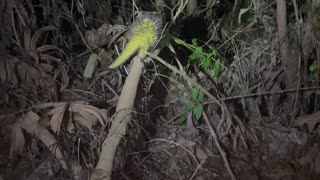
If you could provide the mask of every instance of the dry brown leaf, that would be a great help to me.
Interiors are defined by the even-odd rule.
[[[89,45],[96,48],[96,47],[100,47],[108,43],[109,44],[110,44],[122,34],[127,30],[127,27],[122,25],[116,25],[112,26],[108,24],[104,24],[97,30],[90,30],[86,32],[85,37],[85,38]],[[112,39],[109,40],[111,33],[116,34],[114,35],[113,35]]]
[[[37,126],[39,122],[40,118],[38,114],[37,114],[32,111],[30,111],[28,112],[24,115],[21,123],[21,127],[26,130],[29,134],[35,134],[37,137],[38,131]]]
[[[68,87],[69,83],[69,77],[67,72],[65,68],[62,64],[59,64],[59,69],[61,77],[61,84],[60,91],[62,91],[66,88]]]
[[[42,53],[49,51],[61,51],[61,49],[56,46],[52,45],[45,45],[38,47],[36,50],[37,52]]]
[[[48,31],[57,30],[57,28],[51,25],[52,26],[47,26],[43,27],[37,31],[36,31],[32,37],[30,44],[30,49],[34,50],[36,49],[36,45],[40,37],[43,32]]]
[[[2,57],[4,56],[0,57],[0,83],[3,84],[6,82],[7,78],[7,72],[5,62],[6,64],[4,57]]]
[[[318,174],[320,174],[320,153],[318,152],[316,157],[315,158],[315,172]]]
[[[208,154],[199,146],[197,146],[196,149],[196,154],[197,158],[201,161],[206,160],[208,158]]]
[[[97,64],[99,56],[98,58],[98,55],[96,53],[92,53],[90,56],[88,61],[84,72],[83,75],[84,78],[91,78]]]
[[[80,112],[84,111],[93,115],[98,118],[98,119],[102,126],[103,124],[104,126],[104,122],[107,118],[104,112],[97,108],[89,105],[74,103],[72,103],[69,108],[70,111],[73,112]]]
[[[31,32],[29,28],[25,28],[24,31],[24,37],[23,35],[24,41],[24,46],[27,52],[28,51],[32,50],[31,48],[30,50],[31,40]]]
[[[116,25],[112,26],[108,31],[107,34],[113,33],[114,34],[112,38],[111,38],[109,43],[108,44],[108,48],[110,48],[110,47],[114,41],[120,37],[124,32],[128,30],[128,27],[121,25]]]
[[[40,54],[40,59],[43,60],[50,62],[60,62],[61,60],[62,59],[46,54]]]
[[[14,57],[10,56],[0,56],[0,83],[3,84],[7,82],[11,84],[16,85],[17,83],[17,78],[15,74],[15,63],[18,62],[18,59]]]
[[[52,115],[50,122],[50,126],[53,131],[54,132],[58,134],[59,134],[61,125],[63,118],[65,112],[67,107],[67,103],[64,104],[64,105],[57,107],[51,110],[49,110],[51,111],[47,114]]]
[[[22,131],[22,128],[21,128],[19,123],[17,123],[13,125],[11,134],[11,138],[10,143],[11,141],[10,152],[10,158],[14,159],[16,155],[22,153],[24,148],[25,142],[25,138]]]
[[[7,113],[5,114],[0,114],[0,127],[3,128],[4,128],[15,123],[16,119],[17,118],[15,113]]]
[[[74,117],[70,114],[72,113],[69,113],[69,117],[68,122],[67,129],[69,133],[74,133],[75,131],[75,126],[73,120]]]
[[[96,116],[93,115],[83,111],[84,112],[81,112],[75,113],[74,117],[75,121],[80,122],[78,123],[85,127],[87,127],[90,131],[95,124],[96,126],[97,120],[98,120]]]
[[[303,153],[299,159],[299,163],[303,166],[305,167],[309,167],[311,171],[314,171],[318,173],[320,172],[319,161],[318,161],[320,157],[319,148],[319,144],[317,143],[313,143],[313,145],[308,147]]]
[[[40,63],[39,66],[43,69],[44,69],[45,72],[52,72],[54,68],[51,64],[45,63]]]
[[[27,75],[27,71],[24,63],[19,63],[17,66],[17,74],[19,77],[19,79],[27,80],[28,79]]]
[[[11,82],[9,83],[15,85],[18,83],[17,75],[16,77],[15,70],[16,62],[20,61],[17,58],[9,56],[9,59],[7,60],[6,67],[7,78],[7,82]]]
[[[57,107],[68,104],[65,102],[56,102],[54,103],[45,103],[37,105],[32,106],[33,108],[40,109],[45,109],[53,107],[53,108],[55,107]]]
[[[106,113],[104,111],[97,108],[89,105],[88,106],[86,102],[80,101],[75,101],[77,102],[65,103],[67,102],[59,103],[47,103],[34,106],[33,107],[33,108],[42,109],[52,108],[48,113],[49,116],[51,116],[50,122],[50,126],[54,133],[59,133],[63,119],[64,116],[67,110],[69,113],[73,113],[67,121],[68,129],[68,130],[72,131],[74,127],[73,122],[74,121],[85,127],[86,127],[91,130],[93,126],[97,124],[98,120],[103,126],[107,119]]]
[[[22,62],[18,64],[17,69],[18,70],[17,72],[21,83],[28,87],[35,87],[39,86],[39,71],[32,66],[27,65],[27,64]]]
[[[297,118],[294,122],[295,127],[296,126],[301,126],[299,127],[306,125],[308,129],[309,132],[311,132],[316,129],[315,128],[320,122],[320,111],[313,114],[309,115],[308,115],[301,117]]]

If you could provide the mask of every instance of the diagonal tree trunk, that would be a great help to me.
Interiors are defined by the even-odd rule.
[[[116,110],[116,114],[111,127],[108,135],[103,144],[101,152],[97,166],[91,177],[91,180],[110,180],[112,176],[112,172],[114,159],[118,146],[123,137],[126,135],[126,131],[128,123],[131,119],[131,114],[133,107],[138,85],[143,69],[144,65],[138,57],[135,57],[129,74],[126,80],[122,90]]]

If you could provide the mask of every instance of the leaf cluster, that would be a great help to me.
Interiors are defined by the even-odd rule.
[[[197,121],[199,121],[201,117],[203,112],[203,108],[202,103],[204,100],[204,94],[199,89],[195,88],[194,88],[191,93],[191,97],[189,101],[186,103],[185,108],[188,113],[180,117],[179,122],[182,124],[186,122],[187,118],[187,114],[192,113],[194,117]]]
[[[178,38],[174,38],[174,42],[177,44],[185,47],[192,51],[192,53],[188,58],[189,61],[198,63],[201,67],[207,70],[209,69],[213,71],[213,75],[217,78],[220,74],[225,68],[219,57],[219,54],[217,49],[212,47],[207,47],[210,49],[206,50],[203,47],[198,44],[198,40],[194,38],[193,40],[192,38],[192,44],[189,44],[182,40]]]

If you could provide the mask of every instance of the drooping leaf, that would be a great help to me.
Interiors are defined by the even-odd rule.
[[[218,53],[216,48],[210,48],[211,52],[210,51],[210,55],[211,53],[214,58],[216,57]]]
[[[91,78],[95,70],[99,57],[96,53],[92,53],[90,56],[88,61],[84,72],[83,75],[84,78]]]
[[[107,118],[105,113],[99,109],[93,106],[77,103],[72,103],[69,108],[69,111],[73,112],[77,112],[79,113],[84,111],[96,117],[99,121],[101,125],[104,125],[105,121],[107,121]]]
[[[184,41],[178,38],[174,38],[174,42],[179,45],[182,45],[188,47],[188,44]]]
[[[66,110],[67,104],[61,106],[51,109],[53,110],[50,110],[48,114],[52,116],[50,120],[50,126],[53,132],[59,134],[61,125],[62,123],[63,117]]]
[[[26,130],[28,133],[37,135],[38,134],[38,130],[37,126],[39,122],[40,118],[38,114],[37,114],[32,111],[28,111],[30,112],[27,112],[24,116],[22,120],[22,128]]]
[[[220,66],[221,64],[221,68],[220,72],[223,72],[225,69],[225,67],[223,63],[221,61]]]
[[[212,56],[210,53],[209,55],[205,57],[205,59],[201,62],[201,66],[205,69],[210,69],[212,67],[213,63],[211,57]]]
[[[86,127],[90,130],[92,130],[92,127],[97,124],[98,118],[93,115],[87,112],[83,111],[84,112],[75,113],[74,117],[75,121],[82,125],[82,126]]]
[[[221,69],[221,65],[218,63],[216,63],[214,67],[213,72],[215,77],[219,77],[218,76],[220,73]]]
[[[314,62],[309,66],[309,70],[312,74],[313,73],[317,70],[316,64]]]
[[[204,95],[202,91],[199,91],[199,93],[197,99],[199,103],[202,103],[204,99]]]
[[[191,101],[189,101],[186,105],[186,110],[189,112],[191,112],[195,106],[195,103]]]
[[[194,100],[198,100],[199,92],[200,90],[196,88],[195,87],[192,91],[192,97]]]
[[[193,52],[188,58],[190,61],[198,61],[202,62],[200,61],[205,58],[204,53],[202,47],[196,47],[196,48]]]
[[[198,46],[197,41],[196,37],[195,39],[194,37],[192,40],[192,45],[196,47]]]
[[[57,30],[57,28],[51,25],[49,26],[47,26],[43,27],[34,33],[34,34],[31,39],[30,45],[30,49],[32,50],[36,49],[36,45],[42,33],[48,31]]]
[[[203,112],[203,108],[201,104],[200,104],[196,106],[195,106],[193,110],[193,112],[197,121],[199,121],[201,117]]]
[[[11,137],[10,142],[11,142],[10,153],[10,158],[14,158],[17,154],[22,153],[23,149],[24,149],[25,141],[25,137],[24,137],[22,129],[19,123],[17,123],[13,125],[11,133]]]
[[[187,119],[187,115],[185,114],[181,116],[180,116],[178,120],[179,124],[185,124]]]

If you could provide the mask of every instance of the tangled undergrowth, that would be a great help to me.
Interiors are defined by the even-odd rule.
[[[280,52],[282,48],[277,33],[279,26],[276,2],[270,1],[241,0],[237,3],[230,1],[188,1],[182,0],[166,1],[160,0],[146,1],[84,0],[65,1],[3,0],[0,4],[0,110],[0,179],[89,179],[100,174],[96,168],[105,155],[103,150],[119,112],[116,107],[130,72],[130,62],[113,71],[107,68],[118,56],[130,37],[130,29],[136,9],[161,12],[165,23],[158,49],[149,53],[138,88],[126,133],[121,140],[111,165],[113,179],[267,179],[320,179],[319,122],[319,64],[318,29],[318,9],[307,10],[309,6],[320,7],[316,2],[293,1],[287,2],[288,25],[289,59],[285,62]]]

